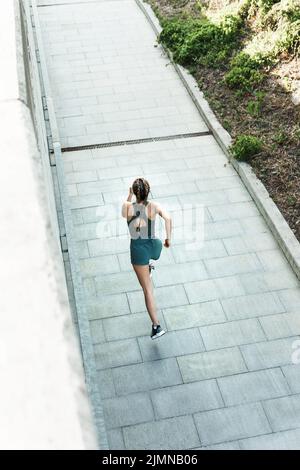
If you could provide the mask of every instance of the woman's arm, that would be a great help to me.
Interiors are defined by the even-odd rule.
[[[130,205],[132,199],[133,193],[131,186],[129,189],[129,193],[127,197],[127,200],[123,203],[122,208],[122,215],[124,218],[128,218],[128,208]]]
[[[165,247],[169,247],[171,242],[172,224],[172,219],[169,213],[162,208],[159,204],[156,204],[156,209],[158,214],[164,219],[165,223],[166,237],[164,245]]]

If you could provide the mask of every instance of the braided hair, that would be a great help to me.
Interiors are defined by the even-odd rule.
[[[150,186],[147,180],[143,178],[137,178],[133,183],[132,188],[137,200],[137,202],[146,202],[150,191]]]

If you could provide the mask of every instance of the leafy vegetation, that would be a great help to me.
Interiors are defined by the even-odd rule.
[[[258,176],[264,183],[300,241],[300,47],[300,0],[217,0],[147,0],[154,6],[163,28],[160,41],[172,51],[174,59],[186,67],[193,74],[210,105],[225,128],[230,132],[234,143],[231,150],[235,158],[249,162]]]
[[[218,66],[228,57],[236,45],[237,39],[242,23],[241,18],[228,15],[217,25],[205,18],[198,19],[190,18],[174,18],[169,20],[163,21],[163,30],[160,36],[159,40],[172,50],[174,56],[174,60],[183,65],[204,64],[202,65]]]
[[[246,106],[247,111],[251,116],[256,117],[260,115],[261,115],[263,107],[263,103],[266,93],[261,91],[259,91],[255,93],[255,99],[253,99],[249,100]]]
[[[232,154],[237,160],[244,161],[250,161],[251,157],[259,153],[262,149],[263,144],[261,140],[254,136],[246,135],[239,135],[235,140],[230,149]]]
[[[239,7],[234,14],[219,15],[217,20],[200,6],[200,2],[196,2],[197,7],[198,15],[190,15],[184,14],[171,17],[160,17],[163,28],[159,40],[173,52],[175,61],[186,66],[192,66],[196,64],[217,67],[229,64],[229,70],[226,82],[229,86],[244,91],[255,88],[263,79],[263,71],[257,71],[265,66],[276,62],[277,57],[284,52],[289,52],[299,56],[300,46],[300,0],[245,0],[238,3]],[[247,22],[251,16],[255,18],[261,30],[255,35],[241,49],[241,41],[247,28]],[[177,6],[186,5],[188,1],[176,2]],[[231,61],[233,53],[237,55]]]
[[[230,63],[230,68],[229,72],[225,76],[225,81],[227,85],[231,88],[235,88],[240,90],[244,92],[251,92],[255,89],[258,84],[262,82],[264,76],[259,70],[261,66],[260,62],[246,53],[241,52],[235,56]]]

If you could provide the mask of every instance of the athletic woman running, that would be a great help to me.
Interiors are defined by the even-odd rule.
[[[166,333],[161,327],[158,320],[151,280],[151,270],[155,268],[150,264],[150,259],[157,260],[160,256],[162,248],[162,243],[160,239],[155,237],[154,231],[156,215],[158,214],[165,220],[166,238],[164,244],[166,248],[170,248],[172,221],[168,213],[162,209],[158,203],[148,201],[148,196],[150,189],[148,181],[143,178],[139,178],[134,181],[132,186],[129,190],[129,194],[122,207],[122,216],[127,219],[131,239],[130,246],[131,262],[144,293],[146,307],[152,322],[152,329],[151,338],[155,339]],[[136,196],[136,202],[131,202],[133,194]]]

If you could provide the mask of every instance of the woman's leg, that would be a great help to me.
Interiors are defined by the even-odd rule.
[[[158,325],[159,323],[157,315],[154,296],[153,289],[149,273],[149,265],[133,265],[136,274],[144,293],[147,310],[152,321],[153,325]]]

